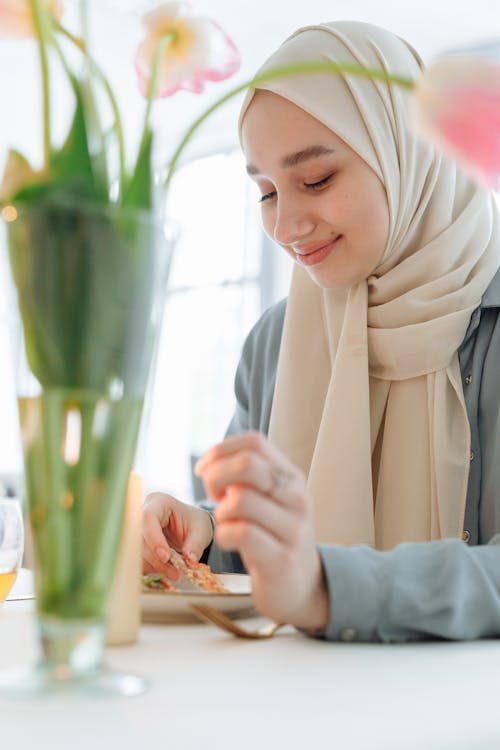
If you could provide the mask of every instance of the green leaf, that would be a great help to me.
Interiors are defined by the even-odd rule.
[[[148,588],[158,589],[162,589],[166,588],[162,585],[162,580],[165,578],[164,574],[160,573],[155,573],[149,574],[142,575],[142,582],[144,586]]]
[[[85,107],[82,93],[77,84],[74,88],[76,100],[76,106],[73,121],[65,143],[60,149],[52,151],[48,170],[38,176],[44,178],[35,182],[26,176],[18,190],[11,198],[12,202],[32,203],[42,199],[73,198],[105,203],[109,200],[104,170],[101,163],[102,155],[92,155],[90,151],[85,116]]]
[[[53,183],[55,187],[70,184],[80,197],[107,203],[108,199],[106,185],[102,177],[102,172],[94,163],[90,151],[85,116],[85,107],[83,95],[79,87],[75,86],[76,105],[74,119],[67,140],[61,149],[53,153],[51,160]]]
[[[102,186],[105,198],[108,194],[108,174],[106,148],[106,144],[100,123],[99,114],[96,107],[94,96],[89,80],[86,78],[79,80],[72,77],[74,91],[77,96],[81,94],[81,98],[84,117],[85,130],[88,147],[91,157],[91,162],[94,179],[97,185]]]
[[[152,202],[152,154],[153,136],[152,132],[149,128],[145,133],[141,144],[134,172],[131,177],[124,186],[123,197],[123,206],[132,207],[142,209],[147,209],[151,208]]]

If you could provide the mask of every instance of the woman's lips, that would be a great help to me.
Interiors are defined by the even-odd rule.
[[[297,261],[301,264],[307,266],[318,264],[326,259],[332,251],[342,235],[340,235],[331,241],[310,252],[301,251],[303,252],[294,251]]]

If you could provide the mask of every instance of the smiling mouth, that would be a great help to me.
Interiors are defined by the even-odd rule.
[[[294,251],[297,262],[303,265],[309,266],[310,265],[314,265],[321,262],[327,258],[334,249],[339,240],[341,239],[342,235],[338,235],[336,238],[308,252],[301,251],[303,252]]]

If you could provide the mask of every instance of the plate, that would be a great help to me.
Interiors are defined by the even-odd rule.
[[[157,590],[146,591],[141,594],[142,621],[150,623],[170,623],[199,622],[199,620],[191,609],[192,604],[209,604],[234,617],[248,617],[256,613],[255,607],[251,595],[250,576],[243,574],[219,574],[218,577],[229,592],[223,594],[207,592],[173,592]]]

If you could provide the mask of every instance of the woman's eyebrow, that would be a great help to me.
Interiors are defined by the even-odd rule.
[[[320,144],[316,144],[297,152],[284,156],[281,160],[280,165],[285,168],[293,167],[305,161],[334,153],[335,149]],[[260,174],[259,168],[252,164],[248,164],[246,168],[248,175],[256,175]]]

